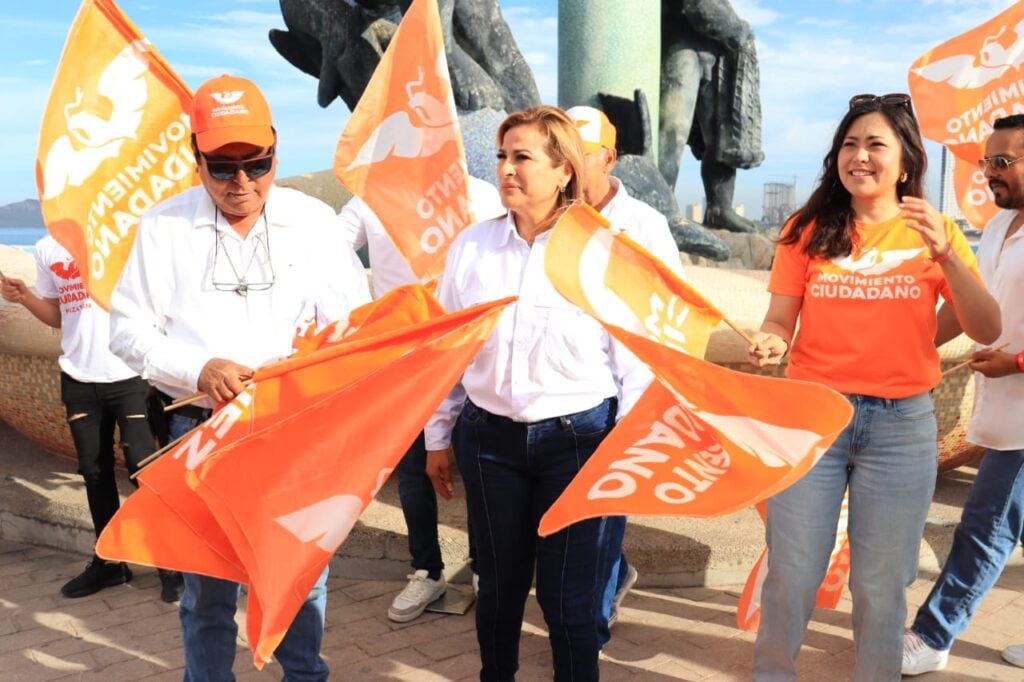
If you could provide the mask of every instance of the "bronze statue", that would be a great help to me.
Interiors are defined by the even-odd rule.
[[[319,79],[318,102],[324,108],[339,96],[351,110],[358,101],[411,0],[279,0],[287,30],[270,30],[270,41],[280,54],[297,68]],[[447,58],[457,108],[463,111],[486,109],[516,111],[541,102],[532,73],[517,46],[495,0],[438,0]]]
[[[763,160],[760,135],[759,73],[752,29],[749,24],[738,17],[727,0],[664,0],[662,6],[662,57],[659,169],[668,183],[674,188],[684,147],[689,144],[694,156],[701,161],[701,174],[707,202],[704,224],[709,227],[744,232],[756,230],[752,222],[736,214],[732,208],[736,169],[757,167]]]

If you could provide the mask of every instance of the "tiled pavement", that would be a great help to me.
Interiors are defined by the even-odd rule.
[[[176,607],[159,602],[156,572],[140,567],[132,584],[110,588],[88,597],[69,601],[57,595],[61,584],[84,566],[84,557],[56,550],[0,540],[0,678],[3,682],[50,680],[181,680],[183,655]],[[627,599],[602,662],[602,680],[749,680],[753,635],[738,631],[733,624],[737,589],[635,589]],[[432,681],[476,679],[478,664],[472,616],[427,615],[403,626],[386,620],[386,608],[401,584],[391,581],[353,581],[334,576],[330,578],[327,624],[323,649],[335,680],[399,680]],[[948,671],[918,678],[927,681],[1024,680],[1024,670],[1002,663],[998,651],[1010,642],[1024,642],[1024,566],[1010,566],[964,636],[954,647]],[[853,652],[847,598],[839,611],[817,611],[801,655],[801,681],[848,680]],[[520,681],[551,680],[550,655],[540,611],[531,598],[522,639]],[[272,663],[262,672],[254,670],[247,651],[240,647],[235,668],[239,680],[280,680],[281,669]],[[912,610],[927,596],[930,575],[913,584],[909,594]]]

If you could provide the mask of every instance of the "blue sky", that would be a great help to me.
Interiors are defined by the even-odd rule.
[[[759,217],[763,182],[797,180],[798,199],[805,197],[818,173],[829,140],[851,94],[905,92],[907,67],[925,50],[992,17],[1012,2],[1001,0],[731,0],[738,13],[754,26],[760,60],[765,162],[759,169],[738,172],[736,202],[746,204],[748,216]],[[340,99],[325,110],[316,106],[316,80],[294,69],[269,46],[267,30],[284,27],[277,0],[224,0],[214,3],[191,0],[120,0],[120,6],[193,89],[206,79],[225,72],[249,77],[259,83],[269,98],[280,134],[280,177],[329,167],[334,147],[349,112]],[[45,0],[39,3],[7,1],[0,6],[0,144],[5,163],[0,168],[0,205],[35,196],[34,167],[39,122],[67,32],[80,4],[74,0]],[[557,0],[499,0],[503,12],[534,73],[544,102],[557,103]],[[683,162],[678,193],[683,204],[703,200],[696,162],[690,156]],[[938,147],[931,145],[931,198],[937,202]]]

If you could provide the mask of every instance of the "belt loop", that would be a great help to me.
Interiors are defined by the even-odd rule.
[[[569,430],[572,425],[571,419],[567,416],[560,416],[559,419],[560,425],[563,430]]]

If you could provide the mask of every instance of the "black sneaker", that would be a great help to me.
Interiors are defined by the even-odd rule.
[[[84,572],[67,582],[61,589],[61,595],[70,598],[78,598],[92,594],[104,588],[129,582],[133,576],[130,570],[124,563],[111,563],[94,556],[92,560],[88,563]]]
[[[161,584],[161,592],[160,597],[163,602],[169,603],[173,603],[179,600],[183,591],[183,577],[181,573],[177,571],[162,569],[157,569]]]

